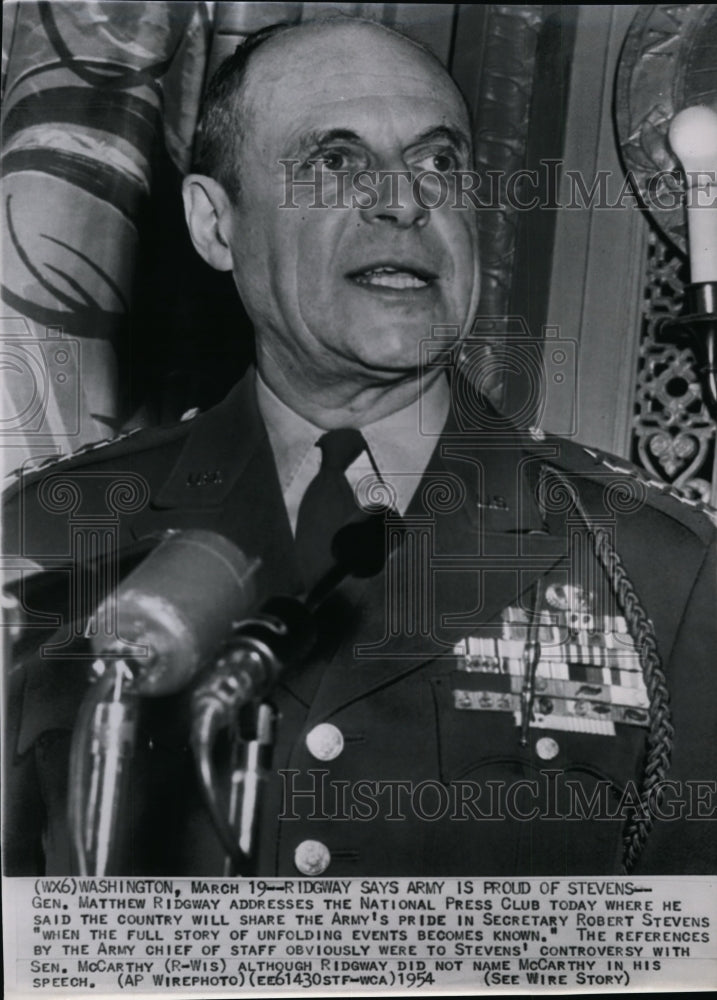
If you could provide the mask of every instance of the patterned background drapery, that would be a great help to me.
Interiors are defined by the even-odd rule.
[[[159,148],[164,148],[179,170],[187,166],[210,43],[206,4],[86,2],[7,4],[4,10],[3,217],[3,382],[5,389],[3,440],[7,466],[17,465],[26,455],[73,449],[88,441],[112,436],[127,418],[126,399],[118,385],[137,275],[138,247]]]

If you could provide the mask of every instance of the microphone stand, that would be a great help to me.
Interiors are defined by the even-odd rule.
[[[273,708],[262,701],[286,666],[302,659],[316,642],[316,630],[312,612],[307,604],[290,597],[276,597],[267,602],[256,617],[241,621],[221,652],[212,670],[193,692],[191,742],[200,784],[209,813],[225,851],[225,874],[251,874],[255,871],[261,788],[268,778],[275,720]],[[232,762],[228,808],[223,809],[218,792],[220,784],[213,759],[213,750],[218,734],[223,729],[233,730],[237,751]],[[244,741],[238,732],[239,712],[250,704],[254,705],[254,736]]]
[[[228,818],[241,854],[249,860],[250,871],[255,871],[258,842],[259,810],[263,785],[268,778],[274,737],[275,715],[270,705],[261,702],[256,711],[255,737],[242,742],[239,752],[241,759],[236,755],[232,767],[230,800]],[[225,877],[234,874],[232,860],[228,855],[225,860]]]
[[[134,747],[137,722],[137,697],[131,690],[133,674],[123,660],[118,659],[109,664],[102,660],[95,661],[94,668],[100,675],[97,683],[90,688],[81,706],[73,734],[70,755],[69,825],[78,874],[101,876],[107,874],[114,848],[114,838],[121,795],[122,779]]]

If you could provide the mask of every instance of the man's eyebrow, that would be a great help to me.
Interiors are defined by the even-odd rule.
[[[297,149],[298,155],[305,155],[314,150],[319,149],[334,142],[347,142],[361,144],[365,144],[367,140],[351,129],[341,128],[335,128],[326,130],[313,130],[300,138]],[[412,139],[406,148],[410,149],[425,143],[439,141],[447,142],[468,155],[471,149],[471,140],[460,127],[451,125],[441,125],[429,128]]]
[[[336,129],[313,131],[302,136],[298,144],[298,152],[302,154],[321,147],[333,142],[341,141],[345,142],[362,143],[362,139],[357,133],[350,129],[336,128]]]
[[[471,147],[471,142],[469,138],[462,129],[457,126],[446,125],[442,125],[428,129],[419,135],[410,145],[412,147],[424,143],[438,140],[441,141],[447,141],[459,149],[465,152],[469,152]]]

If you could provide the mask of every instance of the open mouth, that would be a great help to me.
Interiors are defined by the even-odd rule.
[[[422,289],[428,287],[436,279],[436,275],[413,267],[414,266],[397,265],[378,265],[349,273],[347,277],[356,283],[363,286],[400,291]]]

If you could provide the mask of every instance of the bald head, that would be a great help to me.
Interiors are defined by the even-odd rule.
[[[282,88],[282,99],[293,90],[289,82],[293,76],[303,84],[306,78],[313,78],[317,94],[326,93],[334,81],[331,67],[339,65],[350,74],[372,65],[381,70],[377,75],[389,77],[398,64],[410,69],[405,81],[431,79],[435,85],[448,91],[461,107],[467,123],[468,114],[462,95],[436,56],[426,47],[393,29],[371,20],[337,15],[325,18],[293,24],[270,25],[247,37],[216,71],[205,94],[196,135],[192,172],[213,177],[222,185],[232,201],[236,202],[241,187],[240,168],[243,142],[256,119],[256,96],[263,97],[283,81],[289,86]]]

